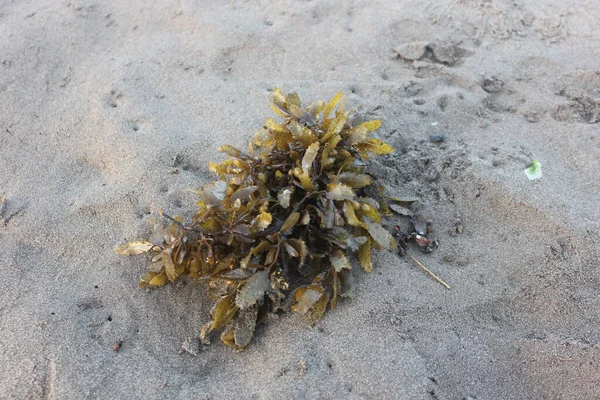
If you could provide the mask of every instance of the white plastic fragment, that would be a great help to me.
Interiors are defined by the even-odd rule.
[[[529,180],[533,180],[538,179],[542,177],[542,173],[541,164],[538,160],[533,160],[533,162],[527,166],[528,167],[524,169],[524,173],[525,173]]]

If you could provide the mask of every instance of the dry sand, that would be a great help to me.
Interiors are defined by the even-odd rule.
[[[313,398],[362,399],[600,399],[599,149],[600,117],[600,4],[596,1],[316,1],[256,2],[0,0],[0,190],[5,196],[0,218],[0,398],[104,399]],[[293,314],[261,326],[248,350],[238,354],[217,342],[193,355],[198,328],[207,320],[208,305],[201,286],[187,281],[148,292],[135,286],[145,267],[145,258],[120,258],[111,251],[116,245],[148,234],[148,221],[158,208],[190,216],[195,197],[187,191],[212,179],[207,166],[221,143],[242,146],[268,115],[268,89],[296,90],[305,101],[329,97],[341,90],[349,93],[349,104],[384,122],[379,134],[399,150],[371,166],[395,195],[420,197],[420,209],[434,224],[440,244],[434,253],[418,257],[453,286],[447,291],[407,260],[390,253],[377,253],[374,274],[357,273],[356,294],[311,329]],[[542,179],[529,182],[522,170],[534,157],[543,163]],[[415,61],[399,58],[395,48],[416,59],[425,45],[436,50]],[[444,134],[444,143],[431,143],[431,134]],[[450,235],[459,217],[464,232]],[[481,84],[493,76],[504,83]],[[179,353],[184,341],[191,352]]]

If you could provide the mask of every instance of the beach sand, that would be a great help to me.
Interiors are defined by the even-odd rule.
[[[223,399],[228,398],[363,399],[600,399],[600,162],[600,9],[596,1],[332,1],[230,2],[208,1],[34,1],[0,1],[0,264],[0,398],[97,399]],[[327,100],[340,90],[348,94],[348,106],[384,122],[377,135],[397,148],[395,153],[375,159],[369,168],[395,196],[419,198],[418,210],[432,222],[440,246],[432,253],[414,255],[453,287],[447,291],[406,258],[378,251],[373,274],[356,270],[356,292],[311,328],[296,315],[273,318],[258,329],[247,350],[236,353],[215,339],[209,347],[198,346],[198,329],[207,321],[210,304],[201,285],[187,280],[149,291],[136,287],[148,261],[143,257],[118,257],[112,250],[120,244],[147,236],[157,209],[191,217],[196,197],[190,191],[213,179],[207,162],[224,158],[215,149],[224,143],[241,147],[271,114],[267,93],[274,87],[297,92],[304,101]],[[529,182],[522,169],[535,158],[542,163],[543,178]],[[395,215],[386,226],[409,225],[407,219]],[[443,135],[443,142],[431,142],[430,135]]]

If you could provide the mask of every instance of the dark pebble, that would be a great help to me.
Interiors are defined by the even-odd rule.
[[[504,82],[499,79],[495,77],[491,77],[491,78],[484,79],[482,83],[482,87],[486,92],[491,93],[496,93],[501,91],[504,85]]]
[[[439,143],[444,141],[444,135],[438,134],[432,134],[430,137],[430,141],[435,143]]]

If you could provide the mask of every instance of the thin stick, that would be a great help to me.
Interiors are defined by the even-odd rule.
[[[429,274],[434,279],[441,284],[447,289],[451,288],[447,283],[442,280],[437,276],[430,270],[421,263],[410,254],[407,251],[406,255],[415,263]]]

